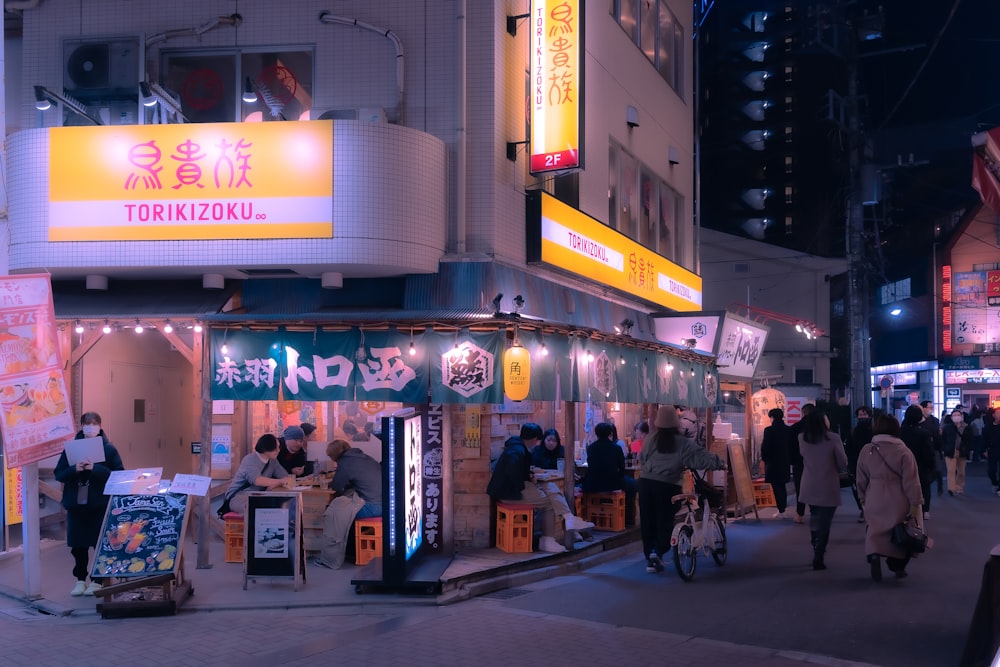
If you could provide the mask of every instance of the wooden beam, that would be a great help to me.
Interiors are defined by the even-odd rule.
[[[175,332],[164,332],[162,326],[158,324],[158,330],[185,358],[193,367],[197,367],[200,360],[196,358],[195,353]]]

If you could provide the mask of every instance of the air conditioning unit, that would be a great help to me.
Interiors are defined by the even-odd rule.
[[[127,95],[136,96],[140,75],[141,52],[138,38],[122,38],[105,41],[90,41],[68,40],[64,43],[64,89],[75,97],[84,100],[115,98]]]

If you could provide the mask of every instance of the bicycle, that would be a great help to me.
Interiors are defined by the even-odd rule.
[[[714,499],[710,495],[718,495],[722,493],[692,470],[695,480],[695,493],[684,493],[673,496],[670,502],[681,502],[683,515],[675,522],[670,541],[673,551],[674,564],[681,579],[687,582],[692,582],[696,569],[698,551],[711,556],[717,565],[722,566],[726,563],[728,550],[725,526],[725,516],[712,508]]]

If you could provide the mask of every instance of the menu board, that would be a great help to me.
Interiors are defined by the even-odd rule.
[[[252,492],[248,495],[245,516],[246,546],[244,554],[245,577],[291,577],[297,579],[301,569],[302,558],[301,513],[301,498],[299,492],[269,492]]]
[[[749,468],[746,461],[744,448],[742,440],[730,440],[728,447],[730,462],[730,469],[732,473],[737,496],[737,500],[741,514],[752,510],[756,512],[755,498]]]
[[[175,572],[178,566],[187,516],[188,498],[187,494],[166,493],[154,495],[112,495],[103,522],[91,577],[139,577]]]

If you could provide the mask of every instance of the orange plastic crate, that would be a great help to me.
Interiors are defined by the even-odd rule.
[[[621,531],[625,529],[625,494],[622,490],[604,493],[583,493],[583,519],[595,524],[595,529],[605,531]]]
[[[377,517],[355,519],[355,548],[357,565],[365,565],[373,559],[383,555],[382,546],[382,517]]]
[[[531,553],[533,549],[533,507],[528,505],[520,505],[498,502],[496,510],[496,544],[497,548],[508,553]]]

